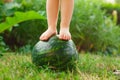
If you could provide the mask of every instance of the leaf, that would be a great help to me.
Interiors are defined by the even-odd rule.
[[[29,20],[38,19],[45,19],[44,16],[42,16],[36,12],[34,11],[29,11],[27,12],[15,12],[15,15],[12,17],[7,17],[5,22],[1,23],[0,24],[0,33],[6,30],[7,29],[8,29],[14,26],[14,25],[19,23],[22,22]]]

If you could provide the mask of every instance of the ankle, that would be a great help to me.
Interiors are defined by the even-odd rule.
[[[56,28],[53,28],[49,27],[48,30],[55,31],[56,31]]]
[[[60,30],[64,30],[69,31],[69,27],[60,27]]]
[[[60,27],[60,29],[65,29],[69,30],[69,25],[67,25],[61,24]]]
[[[70,26],[70,23],[69,23],[65,21],[61,21],[60,26],[61,27],[65,27],[65,28]]]

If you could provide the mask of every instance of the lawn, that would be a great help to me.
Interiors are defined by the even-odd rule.
[[[11,53],[5,53],[3,57],[2,55],[0,58],[0,80],[118,80],[119,76],[117,76],[113,74],[113,70],[118,69],[116,70],[120,70],[120,57],[116,56],[115,56],[97,55],[88,53],[86,54],[80,54],[79,63],[77,65],[77,70],[75,71],[70,72],[70,71],[65,72],[63,71],[59,72],[53,71],[47,68],[44,69],[40,68],[42,69],[35,68],[37,67],[33,65],[31,61],[31,57],[28,53],[27,55]]]

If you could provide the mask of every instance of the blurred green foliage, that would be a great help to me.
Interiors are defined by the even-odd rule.
[[[117,10],[119,13],[120,11],[120,4],[114,3],[116,4],[107,3],[103,3],[102,6],[103,9],[110,11]]]
[[[3,31],[10,28],[16,24],[17,24],[24,21],[36,19],[46,19],[44,17],[34,11],[30,11],[26,12],[22,13],[24,12],[15,12],[13,17],[6,17],[6,18],[5,22],[1,23],[0,26],[0,32],[4,32]]]
[[[2,53],[7,51],[9,48],[8,47],[3,40],[3,38],[4,37],[0,36],[0,54],[2,54]]]
[[[120,0],[115,0],[116,3],[120,3]]]
[[[31,20],[30,19],[31,16],[31,19],[38,19],[39,17],[37,13],[38,13],[43,16],[45,16],[45,11],[41,11],[46,9],[42,9],[46,7],[41,6],[41,2],[39,5],[40,0],[14,0],[14,2],[3,4],[1,4],[1,8],[0,9],[2,13],[0,14],[1,20],[0,22],[4,22],[4,23],[1,24],[1,28],[2,27],[3,27],[2,25],[7,23],[11,23],[9,25],[7,24],[8,27],[12,26],[16,23],[17,25],[14,25],[15,26],[11,29],[13,30],[8,30],[6,31],[2,34],[4,38],[4,40],[6,43],[11,49],[15,49],[19,47],[23,46],[27,44],[32,44],[32,45],[36,43],[37,42],[39,38],[38,35],[40,36],[40,35],[45,29],[46,24],[46,20]],[[16,20],[15,14],[17,11],[26,12],[33,10],[37,12],[35,15],[35,12],[28,15],[29,14],[23,15],[17,15],[16,14],[17,18]],[[11,22],[11,19],[8,19],[9,17],[14,16]],[[23,22],[22,21],[27,19],[28,20],[30,21]],[[42,5],[44,3],[45,6],[45,1],[42,1]],[[20,22],[22,22],[18,25],[17,23]],[[39,26],[44,26],[42,27]],[[6,27],[2,28],[3,29]],[[18,20],[19,17],[19,21]],[[6,23],[5,22],[6,21]]]
[[[120,4],[116,3],[115,4],[107,3],[103,3],[101,9],[106,11],[107,14],[105,14],[109,16],[112,15],[114,15],[115,10],[116,11],[117,19],[116,23],[119,25],[120,25]],[[115,18],[112,16],[113,20]]]
[[[116,49],[117,52],[115,54],[119,53],[120,43],[119,44],[120,40],[120,28],[118,26],[114,25],[113,20],[112,22],[111,18],[107,17],[105,13],[105,11],[101,10],[102,4],[100,4],[97,2],[96,2],[89,0],[76,0],[75,5],[75,9],[72,22],[71,25],[71,29],[70,27],[72,34],[73,40],[74,40],[78,48],[78,49],[88,51],[99,51],[107,53],[109,47],[112,51],[112,49]],[[113,51],[110,52],[112,53],[115,51],[111,52]]]
[[[43,0],[14,0],[13,2],[9,3],[4,3],[0,2],[0,22],[4,21],[6,16],[10,16],[15,15],[13,14],[17,11],[21,11],[24,12],[32,10],[36,11],[43,15],[45,14],[45,1]]]

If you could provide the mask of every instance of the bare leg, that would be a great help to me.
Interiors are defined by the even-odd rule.
[[[53,35],[57,34],[56,26],[57,24],[58,13],[59,7],[59,0],[47,0],[46,7],[47,16],[48,24],[48,29],[40,36],[40,40],[47,40]]]
[[[71,35],[69,31],[69,28],[72,16],[74,5],[74,0],[61,0],[61,18],[60,31],[59,38],[63,40],[70,40],[71,39]]]

